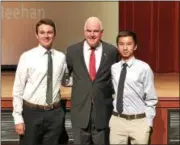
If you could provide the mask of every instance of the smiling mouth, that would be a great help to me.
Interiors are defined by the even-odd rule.
[[[51,40],[49,39],[44,39],[45,42],[49,42]]]

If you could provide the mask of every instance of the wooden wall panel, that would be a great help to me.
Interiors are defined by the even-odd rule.
[[[168,124],[168,118],[167,113],[168,109],[171,109],[180,108],[180,106],[179,101],[180,101],[178,97],[169,97],[171,98],[163,97],[165,98],[161,97],[160,96],[159,101],[156,110],[156,116],[154,120],[153,131],[152,137],[151,144],[167,144],[167,140]],[[3,98],[2,100],[2,104],[1,109],[4,110],[8,109],[12,109],[12,98]],[[71,107],[71,102],[69,99],[66,104],[67,109],[69,110]]]
[[[157,108],[156,110],[156,114],[157,114],[154,120],[153,127],[153,133],[151,138],[152,140],[151,139],[151,144],[167,144],[167,127],[168,129],[167,124],[167,108]]]
[[[180,108],[179,100],[180,102],[179,98],[175,97],[177,98],[166,98],[168,97],[164,98],[163,97],[159,100],[156,110],[156,114],[153,124],[153,133],[151,138],[152,138],[151,144],[167,144],[168,142],[168,133],[167,135],[168,131],[168,109],[175,109]]]

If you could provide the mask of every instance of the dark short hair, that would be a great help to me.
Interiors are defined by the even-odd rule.
[[[56,34],[56,30],[55,23],[54,24],[53,20],[46,18],[40,20],[39,21],[36,25],[36,34],[38,34],[38,27],[43,24],[52,26],[54,30],[55,35]]]
[[[117,36],[116,39],[117,46],[118,44],[119,38],[121,37],[132,36],[133,39],[135,43],[136,46],[137,44],[137,37],[135,32],[128,30],[121,30]]]

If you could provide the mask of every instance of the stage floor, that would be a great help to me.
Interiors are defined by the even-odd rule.
[[[179,97],[179,74],[177,73],[168,73],[164,74],[155,74],[155,86],[157,93],[158,97]],[[1,75],[1,92],[2,98],[8,98],[12,97],[12,88],[13,86],[15,73],[13,72],[2,72]],[[62,98],[70,99],[71,87],[62,87],[61,90]]]

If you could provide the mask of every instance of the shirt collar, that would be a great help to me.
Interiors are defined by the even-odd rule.
[[[38,47],[38,48],[40,55],[42,55],[46,54],[47,50],[47,49],[43,47],[43,46],[39,44]],[[52,48],[48,51],[51,51],[52,55],[54,54],[54,49]]]
[[[87,42],[88,41],[84,41],[84,47],[87,51],[92,50],[89,48],[91,48]],[[100,50],[98,49],[102,47],[102,43],[100,41],[100,44],[94,49],[96,50]]]
[[[127,63],[128,67],[131,67],[134,61],[135,61],[135,57],[134,56],[126,62],[122,59],[121,64],[121,68],[123,64],[126,63]]]

